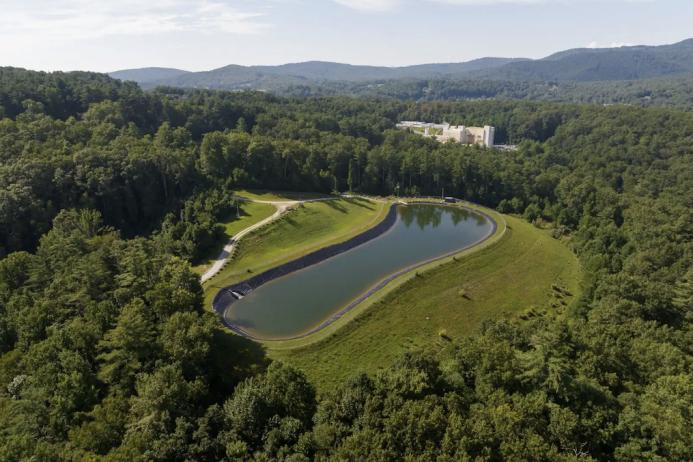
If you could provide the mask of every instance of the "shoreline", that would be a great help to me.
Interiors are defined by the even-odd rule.
[[[244,295],[273,280],[322,262],[328,259],[357,247],[383,235],[393,227],[397,219],[397,206],[408,204],[397,203],[392,204],[385,219],[372,228],[344,242],[326,247],[235,284],[222,288],[215,296],[212,302],[213,309],[219,316],[224,326],[240,336],[259,342],[281,342],[302,339],[314,334],[333,324],[362,303],[377,293],[394,280],[421,267],[428,265],[437,261],[446,259],[483,243],[496,233],[498,225],[490,215],[481,210],[475,209],[461,205],[450,204],[428,201],[416,201],[411,203],[463,208],[484,217],[491,225],[489,232],[479,240],[466,246],[438,256],[418,262],[396,271],[377,282],[342,308],[330,315],[317,325],[304,332],[294,336],[283,338],[266,338],[258,337],[229,321],[224,316],[225,309],[237,300],[230,292],[234,292]]]
[[[221,318],[224,325],[231,330],[238,334],[256,340],[260,340],[239,327],[227,321],[223,315],[226,308],[237,300],[231,293],[234,292],[244,295],[273,280],[314,265],[366,243],[386,233],[395,223],[397,219],[397,204],[392,204],[387,214],[383,220],[371,228],[343,242],[331,245],[314,251],[308,254],[270,269],[237,283],[224,287],[217,292],[212,301],[212,308]]]

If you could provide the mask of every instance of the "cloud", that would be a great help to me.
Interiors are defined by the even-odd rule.
[[[481,6],[504,5],[514,4],[519,5],[536,5],[559,4],[567,5],[586,4],[595,4],[606,1],[613,3],[638,3],[651,2],[656,0],[424,0],[425,2],[462,6]],[[358,10],[368,12],[380,12],[389,11],[394,9],[402,4],[409,2],[413,5],[418,3],[423,0],[332,0],[335,2],[344,6]]]
[[[601,45],[596,41],[591,41],[584,47],[592,49],[601,48],[618,48],[623,47],[634,46],[634,44],[629,42],[612,42],[607,45]]]
[[[607,3],[642,3],[653,2],[657,0],[428,0],[429,2],[442,3],[453,5],[468,6],[484,6],[508,4],[529,5],[545,5],[550,4],[575,5],[582,4],[586,5],[590,4]]]
[[[497,4],[535,4],[558,3],[567,3],[562,0],[490,0],[428,0],[437,3],[444,3],[453,5],[470,6],[499,5]]]
[[[337,3],[350,8],[363,11],[387,11],[393,9],[400,4],[399,0],[333,0]]]
[[[193,31],[211,33],[219,32],[239,34],[252,34],[260,32],[270,26],[261,20],[262,14],[241,10],[221,0],[122,0],[118,1],[92,0],[27,0],[23,2],[0,2],[2,13],[0,17],[0,37],[15,39],[22,37],[76,39],[87,39],[118,35],[147,35],[160,33]]]

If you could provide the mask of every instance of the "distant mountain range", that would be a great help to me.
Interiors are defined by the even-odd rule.
[[[414,79],[480,80],[582,82],[648,79],[658,77],[679,75],[693,72],[693,38],[675,44],[656,46],[635,46],[597,49],[583,48],[567,50],[536,60],[521,58],[483,58],[461,63],[427,64],[399,67],[367,66],[315,61],[274,66],[250,66],[230,65],[209,71],[195,72],[166,68],[149,68],[121,70],[109,74],[116,79],[136,81],[144,88],[160,86],[236,90],[241,89],[274,90],[299,85],[317,85],[328,82],[371,82]]]
[[[532,81],[572,81],[579,82],[625,80],[637,80],[676,75],[693,72],[693,38],[672,45],[650,46],[636,46],[593,49],[585,48],[573,49],[555,53],[543,59],[509,63],[491,72],[478,72],[475,77],[486,77],[494,79]]]
[[[155,67],[149,67],[147,68],[122,70],[109,73],[109,76],[121,80],[134,81],[141,84],[175,78],[192,72],[178,69]]]
[[[482,58],[464,63],[426,64],[401,67],[388,67],[353,65],[328,62],[314,61],[273,66],[250,66],[230,65],[209,71],[197,72],[189,72],[177,69],[165,68],[145,68],[116,71],[108,75],[123,80],[132,80],[147,88],[159,85],[192,88],[229,89],[229,90],[249,88],[260,89],[272,89],[278,86],[317,83],[330,81],[357,82],[421,78],[452,78],[498,67],[522,60],[503,58]]]

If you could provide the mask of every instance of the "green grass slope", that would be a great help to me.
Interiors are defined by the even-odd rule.
[[[389,363],[405,350],[416,348],[441,348],[448,342],[440,334],[452,340],[473,332],[484,320],[519,314],[529,309],[554,309],[552,305],[567,304],[572,297],[558,293],[552,286],[564,287],[573,297],[577,295],[580,272],[578,261],[569,249],[546,232],[538,229],[518,218],[506,217],[508,229],[497,243],[420,274],[387,295],[327,338],[304,347],[295,349],[273,349],[271,344],[266,345],[269,357],[290,363],[305,371],[321,392],[359,372],[373,372]]]
[[[241,190],[235,191],[235,195],[242,198],[265,201],[293,201],[315,199],[332,197],[326,194],[311,192],[278,191],[260,190],[254,189],[252,190]]]
[[[200,261],[196,262],[192,269],[198,274],[203,274],[212,264],[223,248],[232,237],[242,230],[272,215],[276,210],[275,206],[268,204],[247,202],[240,204],[240,216],[238,219],[235,212],[226,220],[220,223],[224,228],[224,238],[218,244],[218,246],[213,249]]]
[[[374,201],[356,198],[304,203],[298,206],[278,220],[250,234],[239,241],[238,249],[229,264],[215,277],[205,284],[205,303],[209,306],[215,294],[223,287],[242,280],[323,247],[344,241],[374,226],[385,217],[390,203],[383,201]]]

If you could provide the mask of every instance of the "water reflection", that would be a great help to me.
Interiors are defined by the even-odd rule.
[[[312,266],[266,283],[250,293],[244,298],[229,305],[223,314],[227,321],[260,338],[285,338],[295,336],[312,328],[362,294],[383,278],[407,267],[456,251],[480,241],[492,231],[494,225],[482,215],[459,207],[420,204],[398,207],[398,219],[390,231],[375,239],[344,253]]]
[[[399,214],[402,221],[407,228],[411,227],[415,222],[418,226],[420,230],[424,230],[428,225],[435,229],[441,224],[443,211],[441,208],[422,205],[412,205],[405,207],[400,207]]]
[[[399,213],[401,220],[406,227],[410,227],[415,222],[421,231],[428,227],[436,228],[441,225],[444,212],[456,227],[460,222],[469,220],[471,216],[480,224],[486,223],[486,219],[482,216],[478,214],[472,214],[469,210],[457,207],[434,206],[423,204],[413,204],[408,206],[399,208]]]

